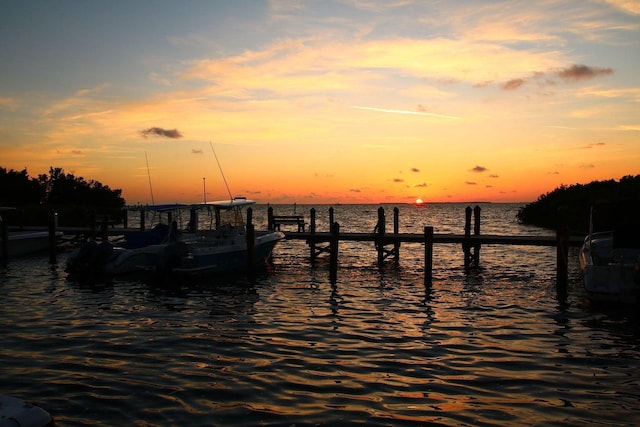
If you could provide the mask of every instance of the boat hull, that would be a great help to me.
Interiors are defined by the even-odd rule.
[[[271,255],[276,243],[284,238],[284,234],[280,232],[273,232],[256,238],[253,253],[253,258],[249,260],[247,245],[243,239],[233,244],[213,245],[206,243],[195,243],[187,245],[188,249],[187,255],[181,259],[179,264],[171,269],[173,273],[184,275],[195,275],[236,271],[244,271],[251,267],[258,267],[263,266]]]
[[[8,238],[8,257],[25,256],[44,252],[48,249],[50,244],[48,231],[18,231],[14,232],[10,232]],[[4,256],[2,247],[5,245],[0,245],[0,257]],[[62,237],[62,232],[56,232],[56,237]]]
[[[579,259],[583,277],[584,287],[590,299],[598,301],[611,301],[632,303],[640,301],[640,250],[632,248],[613,248],[613,237],[603,233],[590,239],[586,239],[580,250]]]

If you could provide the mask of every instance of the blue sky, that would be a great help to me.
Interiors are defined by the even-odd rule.
[[[497,201],[527,201],[557,186],[640,173],[640,2],[622,0],[556,1],[226,1],[51,1],[31,2],[2,0],[3,19],[0,25],[0,166],[37,175],[52,166],[120,189],[131,204],[148,200],[147,153],[157,193],[167,201],[192,201],[201,194],[202,177],[209,177],[210,199],[226,194],[211,154],[210,143],[214,143],[233,187],[262,201],[339,202],[485,199]],[[141,133],[151,128],[179,131],[175,133]]]

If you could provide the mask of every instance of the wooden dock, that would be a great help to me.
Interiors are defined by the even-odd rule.
[[[394,207],[393,232],[387,234],[384,208],[380,207],[378,211],[378,222],[373,233],[340,233],[340,224],[334,220],[333,208],[329,209],[330,232],[316,232],[316,210],[311,208],[309,231],[285,231],[286,240],[303,240],[309,245],[311,263],[315,262],[316,256],[328,252],[330,261],[330,280],[335,283],[337,276],[339,241],[360,242],[373,242],[378,254],[378,264],[382,265],[386,259],[393,257],[395,263],[399,262],[401,243],[420,243],[424,245],[424,278],[426,286],[432,286],[433,244],[459,244],[462,248],[465,269],[480,267],[480,250],[483,245],[515,245],[556,247],[557,260],[556,267],[556,283],[559,295],[565,293],[568,279],[568,250],[569,246],[578,247],[583,243],[583,237],[570,236],[564,217],[564,211],[559,211],[560,226],[554,235],[543,236],[515,235],[484,235],[480,233],[480,207],[467,207],[465,213],[464,234],[435,234],[433,227],[425,226],[423,234],[409,233],[399,233],[399,209]],[[273,210],[270,206],[268,213],[270,228],[273,223]]]

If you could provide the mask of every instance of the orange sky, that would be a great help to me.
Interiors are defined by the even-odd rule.
[[[12,58],[0,74],[0,166],[37,175],[53,167],[120,189],[128,203],[151,203],[150,175],[155,203],[202,201],[204,177],[208,200],[228,198],[212,149],[213,145],[233,195],[243,195],[265,203],[363,203],[429,201],[531,201],[561,185],[640,174],[640,5],[636,2],[612,1],[484,2],[445,3],[425,1],[362,2],[350,0],[330,2],[206,2],[188,7],[120,2],[85,4],[67,1],[35,7],[13,2],[1,30],[0,57]]]

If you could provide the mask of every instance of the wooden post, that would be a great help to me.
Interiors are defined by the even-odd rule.
[[[334,221],[334,209],[335,208],[331,207],[329,209],[329,229],[331,232]]]
[[[247,252],[247,265],[248,269],[247,271],[249,280],[252,282],[255,280],[255,230],[254,225],[252,221],[252,214],[253,212],[250,206],[247,210],[246,238]]]
[[[424,272],[424,278],[425,286],[430,289],[432,284],[433,253],[433,246],[434,232],[433,227],[428,226],[424,228],[424,241],[425,249]]]
[[[49,257],[50,263],[54,264],[57,262],[56,255],[56,221],[57,213],[52,209],[50,212],[48,228],[49,238]]]
[[[312,264],[315,263],[316,253],[315,244],[316,222],[316,212],[315,208],[311,208],[310,213],[310,238],[309,242],[310,250],[310,260]]]
[[[122,212],[123,212],[123,228],[126,229],[128,228],[128,209],[124,208]]]
[[[340,226],[338,222],[334,222],[331,227],[330,253],[330,282],[334,285],[337,281],[337,274],[338,256],[339,234]]]
[[[89,213],[90,229],[90,235],[91,239],[95,239],[96,237],[96,220],[97,222],[95,210],[91,209]]]
[[[0,217],[0,224],[2,243],[2,258],[5,263],[8,259],[8,253],[9,249],[8,240],[8,225],[5,219],[1,216]]]
[[[145,225],[146,213],[144,208],[141,208],[140,211],[140,231],[144,231],[145,229]]]
[[[569,231],[567,221],[567,206],[562,206],[558,208],[558,226],[556,232],[556,253],[557,257],[556,280],[556,287],[558,299],[562,301],[566,300],[567,293],[568,273],[568,258],[569,236]]]
[[[471,223],[471,219],[472,209],[469,205],[465,210],[465,219],[464,232],[465,242],[463,243],[464,263],[464,268],[467,269],[470,267],[471,260],[470,245]]]
[[[385,216],[383,207],[378,207],[378,221],[376,226],[377,236],[381,239],[376,241],[376,247],[378,254],[377,261],[379,267],[382,267],[384,259],[384,245],[381,240],[384,237],[386,225],[385,224]]]
[[[273,209],[270,205],[268,208],[268,222],[267,229],[270,230],[275,230],[275,226],[273,218]]]
[[[397,236],[399,232],[399,209],[396,207],[394,207],[394,232],[396,239],[394,243],[394,261],[397,266],[399,263],[399,255],[400,241],[398,240]]]
[[[480,216],[481,210],[480,206],[476,205],[474,209],[474,235],[479,237],[480,233]],[[474,267],[479,267],[480,257],[480,250],[481,246],[479,242],[474,245],[473,261]]]
[[[190,215],[189,228],[191,232],[197,232],[198,228],[198,224],[199,220],[197,208],[193,207],[190,210]]]

